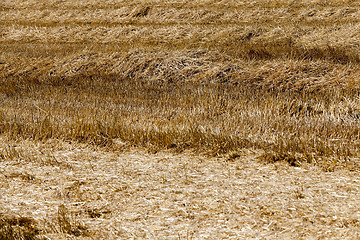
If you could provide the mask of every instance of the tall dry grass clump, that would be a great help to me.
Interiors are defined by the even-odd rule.
[[[0,239],[5,240],[16,240],[20,239],[31,240],[37,240],[40,232],[40,229],[38,225],[34,219],[26,217],[6,216],[1,216],[0,221]]]

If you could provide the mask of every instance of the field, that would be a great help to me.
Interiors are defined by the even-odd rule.
[[[131,238],[178,239],[360,239],[360,2],[352,0],[253,1],[215,0],[178,1],[130,0],[4,0],[0,5],[0,239],[126,239]]]

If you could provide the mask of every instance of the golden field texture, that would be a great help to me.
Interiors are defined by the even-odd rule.
[[[121,0],[5,1],[0,2],[0,158],[3,188],[16,189],[3,191],[5,197],[1,204],[0,239],[34,239],[39,238],[64,239],[73,237],[114,239],[119,238],[270,238],[290,239],[331,238],[357,239],[359,232],[360,104],[360,2],[348,0],[258,1],[204,0],[190,1]],[[176,191],[187,191],[188,202],[178,212],[160,204],[175,204],[185,197]],[[268,185],[251,185],[252,181],[258,182],[262,176],[274,175]],[[247,192],[263,188],[265,192],[254,193],[254,198],[246,199]],[[56,194],[48,198],[31,198],[36,191],[40,194]],[[76,197],[64,194],[73,183]],[[344,208],[328,209],[325,205],[334,202]],[[192,192],[202,180],[202,193]],[[119,224],[134,215],[133,223]],[[143,203],[129,203],[137,198],[145,198]],[[247,175],[240,187],[235,180]],[[150,186],[162,186],[170,192],[162,192],[162,187],[153,190]],[[265,207],[271,209],[266,217],[261,214]],[[211,209],[204,209],[211,203],[221,204]],[[165,156],[164,170],[158,156]],[[128,210],[122,210],[121,204],[130,204]],[[285,207],[293,198],[297,204]],[[29,207],[32,203],[39,207],[38,211]],[[205,182],[214,178],[218,185]],[[124,179],[110,180],[124,174]],[[280,202],[272,202],[271,194]],[[206,195],[206,190],[218,193]],[[299,187],[294,187],[294,182],[300,182]],[[280,178],[288,179],[280,184]],[[42,180],[52,182],[43,185]],[[225,192],[233,186],[233,192]]]
[[[30,141],[22,141],[18,143],[8,139],[1,139],[6,145],[5,161],[1,163],[0,187],[0,209],[2,214],[0,232],[2,239],[39,239],[358,239],[360,223],[359,216],[359,188],[360,178],[358,172],[339,170],[335,172],[327,172],[315,167],[303,168],[293,167],[283,161],[272,164],[264,164],[256,160],[258,153],[251,150],[243,150],[238,157],[231,160],[203,157],[191,154],[178,154],[162,152],[151,154],[142,151],[129,149],[127,152],[111,151],[53,140],[42,143]]]

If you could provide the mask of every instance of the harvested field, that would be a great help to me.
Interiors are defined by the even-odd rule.
[[[209,239],[228,238],[329,239],[359,239],[360,97],[360,1],[347,0],[258,1],[206,0],[189,1],[123,0],[82,0],[44,1],[40,0],[6,1],[0,3],[0,180],[2,195],[0,199],[0,239],[131,238],[162,238]]]
[[[283,162],[265,165],[255,158],[260,154],[252,150],[244,150],[238,157],[229,160],[216,158],[206,158],[187,153],[180,154],[166,153],[151,154],[130,148],[125,153],[88,148],[83,146],[56,141],[52,141],[42,144],[25,141],[15,146],[13,142],[7,142],[20,157],[8,158],[0,164],[1,199],[0,204],[2,213],[13,218],[30,215],[33,222],[32,228],[37,229],[49,239],[127,239],[131,238],[152,239],[338,239],[356,239],[360,237],[359,207],[360,203],[359,189],[360,177],[358,173],[346,171],[327,172],[315,167],[293,167]]]

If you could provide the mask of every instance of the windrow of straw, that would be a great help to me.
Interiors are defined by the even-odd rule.
[[[133,145],[157,149],[193,150],[214,155],[230,153],[245,148],[261,149],[267,161],[285,160],[296,166],[299,162],[329,162],[356,168],[359,159],[360,79],[359,3],[355,1],[256,1],[225,1],[201,0],[193,2],[185,1],[61,1],[29,1],[5,1],[0,7],[0,132],[16,139],[28,138],[42,140],[54,138],[110,146],[119,139]]]

